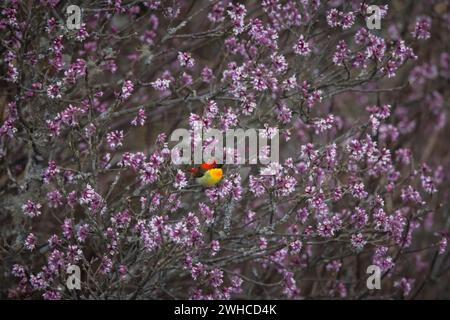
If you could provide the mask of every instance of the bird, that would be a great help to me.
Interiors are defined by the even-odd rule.
[[[202,163],[200,166],[191,168],[190,170],[193,175],[196,179],[195,180],[198,184],[206,188],[214,186],[222,180],[223,176],[223,170],[221,164],[217,164],[215,160],[209,160],[209,161]]]

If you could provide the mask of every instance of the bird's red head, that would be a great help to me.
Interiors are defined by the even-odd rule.
[[[190,168],[190,172],[195,175],[195,174],[199,172],[199,170],[203,170],[205,171],[219,167],[217,164],[218,163],[214,160],[206,162],[204,162],[198,167],[192,167]]]

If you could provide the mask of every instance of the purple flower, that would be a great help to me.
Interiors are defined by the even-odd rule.
[[[272,54],[271,57],[273,67],[274,67],[277,74],[281,74],[285,72],[288,68],[288,64],[285,57],[283,55],[279,54],[280,55]]]
[[[17,132],[17,128],[15,126],[15,121],[16,119],[9,117],[11,118],[6,119],[0,128],[0,137],[7,136],[11,138],[15,136],[13,135]]]
[[[352,11],[346,13],[342,12],[340,14],[342,28],[343,30],[350,29],[354,23],[355,21],[355,15]]]
[[[335,124],[335,119],[334,115],[331,114],[326,117],[327,118],[322,118],[313,120],[313,125],[315,129],[315,133],[318,134],[326,131],[332,129]]]
[[[173,185],[176,189],[180,190],[187,186],[188,184],[185,173],[183,171],[179,170],[178,170],[175,177],[175,181]]]
[[[182,67],[193,68],[194,64],[195,66],[195,61],[192,57],[190,53],[186,52],[178,52],[178,57],[177,57],[179,62]]]
[[[387,255],[388,253],[388,248],[386,247],[380,247],[376,249],[376,250],[372,260],[373,264],[379,267],[383,271],[381,272],[385,272],[393,268],[395,264],[393,262],[391,257]]]
[[[330,272],[333,272],[338,273],[342,266],[342,264],[341,262],[337,260],[333,260],[333,261],[327,264],[326,266],[326,270]]]
[[[30,283],[33,289],[38,290],[45,290],[49,285],[50,284],[46,281],[45,276],[43,272],[40,272],[36,275],[31,275],[30,278]]]
[[[108,133],[106,138],[110,148],[113,149],[121,148],[123,140],[124,136],[123,130],[117,130]]]
[[[118,229],[123,229],[127,228],[131,221],[131,217],[130,213],[128,209],[124,209],[126,210],[121,211],[114,215],[111,219],[112,224]]]
[[[53,234],[53,235],[49,237],[48,242],[50,248],[55,248],[60,245],[61,245],[62,241],[61,240],[57,235]]]
[[[120,265],[118,269],[118,271],[121,277],[121,279],[125,279],[126,275],[128,274],[128,270],[126,266],[124,265]]]
[[[63,233],[64,237],[68,239],[71,239],[73,234],[73,223],[72,219],[68,218],[67,217],[64,221],[63,225],[61,226]]]
[[[11,272],[13,276],[18,278],[22,278],[22,279],[26,277],[26,271],[24,267],[24,266],[18,264],[14,264]]]
[[[293,48],[295,53],[301,56],[306,56],[310,54],[311,52],[310,44],[304,40],[304,36],[302,35],[300,35],[300,36]]]
[[[289,247],[291,251],[292,254],[299,254],[303,247],[303,245],[301,241],[299,240],[293,241],[295,242],[290,243]]]
[[[37,242],[37,237],[32,233],[31,233],[26,237],[24,245],[26,249],[30,250],[28,251],[33,251],[35,249]]]
[[[434,182],[432,177],[423,175],[420,176],[422,186],[425,191],[430,194],[432,194],[437,192],[437,189]]]
[[[203,264],[199,262],[191,266],[191,276],[193,280],[196,280],[204,273],[205,269]]]
[[[87,138],[91,137],[95,134],[97,130],[95,125],[92,123],[91,123],[84,128],[84,133]]]
[[[210,67],[205,66],[202,70],[201,74],[202,80],[203,82],[208,83],[212,83],[210,82],[214,79],[214,75],[212,69],[208,68]]]
[[[109,257],[105,256],[102,259],[101,264],[99,269],[102,274],[107,274],[111,272],[113,264],[112,260]]]
[[[351,217],[352,222],[355,224],[356,228],[361,228],[365,226],[368,222],[368,216],[365,210],[358,207],[356,207],[355,210],[355,212]]]
[[[156,90],[161,91],[165,91],[169,90],[170,84],[171,84],[171,80],[167,79],[162,79],[160,78],[155,81],[151,83],[152,87]]]
[[[76,245],[69,245],[66,252],[66,259],[69,264],[75,264],[80,261],[83,255],[82,250]]]
[[[243,281],[241,277],[237,276],[233,276],[231,280],[232,284],[232,292],[234,293],[238,293],[242,292],[242,287]]]
[[[310,213],[308,209],[306,208],[302,208],[297,211],[297,219],[298,219],[300,223],[305,224],[308,218]]]
[[[124,100],[128,99],[132,94],[134,90],[134,86],[132,81],[130,80],[126,80],[128,81],[125,81],[122,87],[121,91],[121,95],[120,97]]]
[[[191,86],[193,83],[193,77],[189,74],[185,72],[184,71],[181,77],[181,82],[183,86]]]
[[[365,285],[358,282],[355,264],[379,266],[383,272],[383,290],[370,292],[371,298],[414,298],[414,280],[422,282],[436,251],[443,258],[448,252],[449,235],[444,226],[448,197],[449,169],[444,146],[448,125],[448,84],[450,77],[450,56],[440,39],[445,39],[450,14],[435,0],[426,5],[411,1],[412,22],[395,20],[401,12],[398,7],[379,6],[386,30],[380,32],[367,28],[364,20],[372,18],[366,2],[305,0],[215,1],[108,0],[104,11],[90,12],[79,30],[62,30],[58,19],[45,16],[29,20],[19,0],[10,0],[0,7],[0,30],[5,50],[0,50],[5,83],[8,88],[0,123],[0,160],[2,171],[0,201],[8,212],[4,228],[21,242],[16,260],[6,261],[12,275],[5,292],[10,299],[61,299],[72,295],[64,289],[68,264],[82,264],[90,280],[83,284],[83,294],[101,291],[106,296],[119,297],[121,288],[135,297],[213,299],[347,298],[364,297]],[[190,136],[200,127],[222,131],[260,129],[258,138],[281,138],[279,160],[272,162],[276,149],[261,142],[257,145],[259,165],[225,165],[222,182],[208,189],[189,188],[191,178],[184,167],[173,165],[175,159],[187,155],[170,132],[185,125]],[[244,160],[234,146],[220,147],[221,137],[196,137],[186,147],[221,148],[227,159]],[[421,295],[440,297],[444,292],[441,287],[425,281]],[[39,0],[36,5],[42,9],[57,8],[62,0]],[[136,291],[149,270],[150,282]],[[107,23],[113,16],[128,23]],[[323,271],[318,280],[310,271]],[[164,290],[150,288],[154,281]]]
[[[402,149],[398,149],[395,154],[398,161],[405,165],[409,165],[411,161],[411,150],[407,148],[400,148]]]
[[[265,250],[267,247],[268,243],[266,238],[262,237],[259,240],[259,241],[258,245],[261,250]]]
[[[363,182],[356,182],[352,184],[350,188],[351,188],[351,194],[357,199],[363,199],[367,197],[368,195],[369,194],[365,191],[365,187]]]
[[[396,288],[400,288],[402,291],[403,297],[406,297],[411,293],[413,285],[414,285],[415,279],[404,278],[404,276],[401,280],[397,281],[394,282],[394,287]]]
[[[62,252],[56,249],[52,251],[48,258],[48,262],[47,267],[48,265],[48,270],[56,274],[59,272],[60,268],[64,266],[64,257]]]
[[[62,83],[60,82],[58,82],[54,84],[50,84],[47,89],[47,96],[52,99],[59,99],[62,97],[61,93],[61,89]]]
[[[140,152],[134,153],[126,152],[122,154],[122,159],[118,164],[118,166],[123,167],[130,168],[134,171],[137,171],[142,165],[145,161],[145,157],[144,153]]]
[[[213,240],[210,245],[211,251],[211,256],[216,256],[220,249],[220,246],[219,241],[215,240]]]
[[[209,278],[212,286],[215,287],[219,287],[223,282],[223,271],[217,268],[212,270],[209,273]]]
[[[64,82],[71,84],[75,84],[77,78],[83,77],[85,75],[86,69],[86,61],[82,59],[77,59],[75,63],[71,64],[67,70],[64,73],[65,79],[64,77]]]
[[[347,60],[350,56],[350,51],[345,41],[344,40],[340,40],[336,48],[336,50],[332,58],[333,63],[337,65],[338,66],[343,66],[345,60]]]
[[[55,161],[49,161],[48,166],[45,170],[43,174],[43,179],[45,184],[49,184],[54,177],[59,173],[59,169],[57,168],[56,163]]]
[[[233,32],[236,36],[244,31],[244,20],[247,13],[247,10],[243,4],[235,4],[231,3],[229,6],[229,10],[227,10],[227,12],[232,21],[233,25]]]
[[[439,255],[443,255],[445,252],[447,248],[448,240],[446,236],[442,237],[438,244],[438,249]]]
[[[77,193],[76,191],[72,191],[68,194],[67,199],[67,204],[71,207],[73,208],[78,201],[77,197]]]
[[[140,108],[138,111],[137,115],[131,122],[132,125],[135,126],[142,126],[144,125],[147,118],[145,111],[143,108]]]
[[[83,23],[82,23],[79,30],[78,31],[75,38],[76,38],[77,41],[82,42],[89,36],[89,33],[87,32],[86,25]]]
[[[44,300],[59,300],[61,299],[61,295],[59,291],[55,290],[47,290],[42,296]]]
[[[320,236],[326,238],[334,237],[336,230],[335,226],[332,220],[327,218],[320,222],[319,223],[317,227],[317,231]]]
[[[432,22],[431,18],[427,16],[418,16],[416,20],[415,29],[412,33],[413,36],[418,39],[422,39],[424,40],[428,39],[432,36],[431,35],[430,31]]]
[[[353,234],[351,237],[351,243],[354,248],[358,251],[361,251],[364,247],[366,245],[367,241],[365,241],[362,234],[360,233],[356,234]]]
[[[140,179],[143,184],[150,184],[156,181],[158,177],[159,171],[157,164],[147,162],[142,165],[142,169],[140,171]]]
[[[79,227],[77,231],[77,240],[82,243],[86,241],[88,235],[90,230],[90,226],[88,224],[84,224],[80,226]]]
[[[333,28],[341,25],[341,21],[340,20],[341,16],[339,11],[336,9],[332,9],[327,12],[327,14],[326,19],[329,26]]]
[[[56,208],[62,205],[63,203],[63,198],[61,194],[58,190],[57,190],[47,193],[47,197],[49,206],[51,208]]]
[[[206,224],[209,225],[213,223],[214,221],[214,209],[213,211],[210,207],[203,203],[199,203],[199,206],[200,212],[205,219]]]
[[[380,62],[383,58],[385,54],[386,50],[386,44],[384,39],[380,37],[375,36],[371,34],[369,38],[369,42],[366,51],[366,55],[367,59],[373,59]]]
[[[224,5],[225,4],[221,2],[217,2],[213,7],[211,11],[208,14],[208,19],[213,23],[218,23],[223,21],[225,17],[224,16],[225,9]]]
[[[237,115],[232,108],[228,108],[225,114],[223,114],[220,120],[220,128],[223,130],[227,130],[236,126],[238,121],[238,117]]]
[[[23,206],[22,204],[22,209],[24,214],[32,218],[40,215],[41,213],[40,209],[42,208],[41,204],[28,200]]]
[[[249,187],[251,192],[257,197],[261,196],[262,195],[266,192],[266,190],[264,186],[263,181],[261,177],[250,176],[249,179]]]
[[[300,291],[296,284],[296,281],[294,277],[294,273],[293,272],[283,271],[282,274],[284,282],[283,285],[283,293],[289,298],[293,298],[299,295]]]
[[[98,212],[103,213],[106,208],[104,199],[88,184],[87,184],[85,189],[82,193],[80,198],[79,199],[79,204],[88,206],[89,211],[93,213],[97,213]]]
[[[405,188],[402,189],[401,193],[401,197],[404,202],[408,202],[417,203],[419,204],[422,203],[422,199],[418,191],[417,191],[410,185]]]

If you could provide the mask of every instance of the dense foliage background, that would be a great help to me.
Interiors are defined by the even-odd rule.
[[[307,0],[217,1],[172,0],[116,1],[5,0],[0,3],[0,297],[16,299],[231,299],[320,299],[387,299],[450,298],[449,203],[450,154],[449,150],[450,2],[446,0],[342,1]],[[225,165],[223,181],[207,190],[194,185],[187,167],[171,164],[169,135],[175,128],[191,128],[196,120],[212,128],[266,128],[268,136],[278,127],[281,136],[280,163],[273,178],[259,175],[260,165]],[[68,30],[66,6],[77,3],[82,10],[82,29]],[[382,12],[381,30],[369,30],[366,25],[367,5],[377,4]],[[376,264],[382,271],[381,290],[367,290],[367,266]],[[81,290],[69,290],[66,285],[68,265],[81,267]]]

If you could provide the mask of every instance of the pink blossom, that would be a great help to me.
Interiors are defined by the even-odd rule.
[[[432,22],[430,17],[426,16],[418,16],[416,20],[415,29],[412,33],[413,36],[418,39],[422,39],[424,40],[429,39],[431,35],[430,31]]]
[[[124,136],[123,130],[116,130],[108,133],[106,138],[110,148],[113,149],[120,148],[122,145],[122,143]]]
[[[36,203],[30,200],[28,200],[23,206],[22,204],[22,209],[24,214],[32,218],[40,215],[41,213],[40,208],[41,210],[42,206],[40,203]]]
[[[195,61],[192,57],[190,53],[186,52],[178,52],[178,60],[180,64],[182,67],[191,68],[195,65]]]
[[[25,248],[30,251],[33,251],[35,249],[37,242],[37,237],[32,233],[30,233],[26,238],[24,244]]]
[[[305,56],[311,53],[311,49],[309,43],[304,40],[304,36],[302,35],[300,35],[300,36],[293,48],[295,53],[302,56]]]

